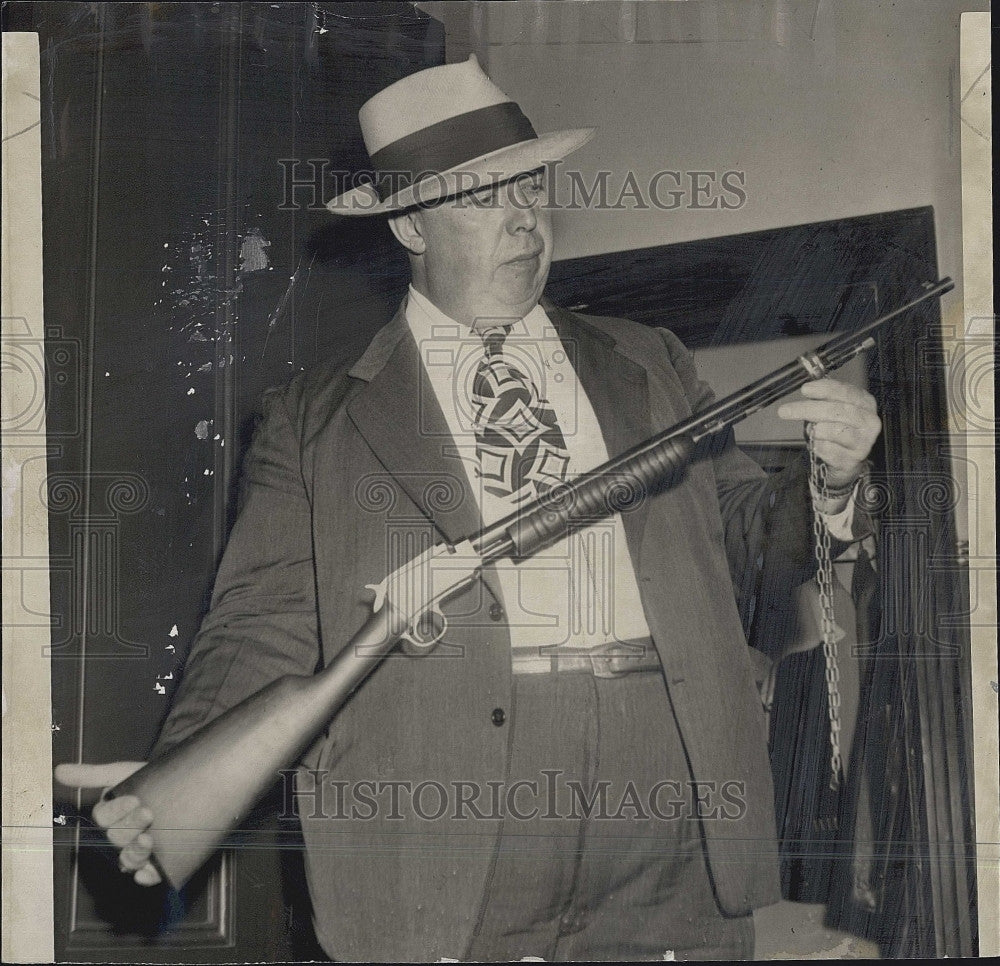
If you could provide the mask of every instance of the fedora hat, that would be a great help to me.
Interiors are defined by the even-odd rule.
[[[595,128],[569,129],[538,135],[518,106],[486,76],[473,53],[466,62],[428,68],[397,81],[365,102],[359,112],[359,119],[375,182],[361,184],[328,201],[326,207],[337,214],[353,216],[385,214],[438,201],[460,193],[504,181],[566,156],[592,138]]]

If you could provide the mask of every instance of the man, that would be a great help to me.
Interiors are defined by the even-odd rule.
[[[305,757],[297,776],[317,936],[333,959],[387,960],[633,959],[750,957],[753,947],[752,910],[779,898],[765,720],[734,597],[731,572],[744,575],[766,555],[796,583],[809,578],[812,556],[807,478],[801,465],[770,479],[735,449],[731,436],[698,455],[676,485],[638,495],[630,511],[591,526],[529,560],[486,568],[482,580],[447,604],[445,637],[430,655],[391,655],[360,688]],[[540,302],[553,251],[543,168],[586,142],[589,129],[537,136],[526,118],[471,60],[426,70],[392,85],[365,104],[359,116],[378,181],[336,198],[330,207],[352,215],[384,215],[409,256],[413,282],[405,304],[348,370],[320,366],[273,395],[247,460],[244,503],[219,572],[213,598],[154,756],[282,674],[309,674],[340,652],[371,611],[362,589],[435,540],[457,541],[701,408],[711,397],[675,336],[626,321],[579,316]],[[871,396],[828,378],[805,387],[806,400],[781,407],[783,417],[808,421],[830,485],[820,509],[836,532],[849,532],[849,494],[880,427]],[[99,803],[94,813],[138,883],[154,883],[148,808],[127,796]],[[111,785],[131,766],[63,767],[60,779],[74,784]]]

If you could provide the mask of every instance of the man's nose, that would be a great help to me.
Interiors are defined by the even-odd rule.
[[[536,193],[527,190],[516,180],[510,183],[507,195],[508,229],[512,234],[519,230],[532,231],[536,227],[538,218],[536,209],[541,200]]]

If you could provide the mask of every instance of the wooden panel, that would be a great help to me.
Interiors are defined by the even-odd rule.
[[[345,5],[337,32],[324,28],[325,4],[211,4],[5,3],[4,28],[34,30],[41,35],[45,301],[48,331],[53,649],[54,761],[143,759],[156,735],[202,616],[233,513],[238,469],[261,393],[328,350],[351,352],[382,324],[391,295],[361,282],[322,203],[337,187],[330,178],[314,186],[313,197],[286,204],[286,163],[321,158],[320,172],[358,167],[365,159],[355,117],[363,99],[400,76],[443,60],[443,35],[437,24],[405,3]],[[317,955],[301,873],[294,829],[281,828],[266,802],[240,832],[236,846],[180,893],[139,889],[123,877],[73,801],[57,801],[56,860],[57,957],[129,962],[283,959]],[[353,259],[366,258],[375,278],[393,257],[382,233],[353,234]],[[288,283],[300,264],[299,285]]]

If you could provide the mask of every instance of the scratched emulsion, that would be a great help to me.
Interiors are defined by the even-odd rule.
[[[180,391],[187,396],[197,396],[201,389],[207,411],[196,423],[195,432],[198,440],[207,440],[213,420],[211,383],[196,378],[233,363],[232,355],[218,356],[217,347],[227,334],[217,326],[238,323],[238,298],[242,291],[242,279],[250,274],[271,269],[267,253],[270,243],[258,227],[251,227],[240,237],[239,268],[235,286],[231,289],[223,288],[216,263],[218,226],[210,213],[175,240],[163,242],[165,259],[161,272],[160,294],[153,306],[168,318],[168,329],[179,336],[179,358],[175,360],[179,375],[185,381]],[[216,434],[213,441],[224,447],[225,440]],[[220,312],[232,304],[237,311]]]
[[[171,366],[175,373],[178,413],[194,414],[191,441],[177,465],[177,482],[187,507],[194,507],[212,498],[211,479],[201,476],[200,469],[214,462],[214,455],[207,441],[214,408],[212,383],[217,347],[216,316],[220,304],[224,305],[229,296],[220,292],[216,260],[218,228],[212,213],[193,222],[191,227],[175,238],[163,242],[164,261],[161,270],[160,290],[153,307],[174,337],[175,355]],[[166,681],[172,680],[178,664],[174,640],[181,635],[176,623],[164,634],[168,639],[153,674],[152,689],[156,695],[166,697]],[[179,531],[184,533],[191,521],[180,520]],[[191,634],[195,628],[184,628]]]
[[[271,242],[264,238],[259,228],[252,227],[242,239],[239,257],[240,259],[239,272],[240,276],[268,269],[269,265],[266,248],[270,247]]]
[[[176,237],[163,242],[163,260],[159,292],[153,303],[153,311],[176,337],[176,355],[171,364],[176,374],[179,413],[190,419],[190,447],[177,465],[177,484],[187,506],[194,507],[213,499],[216,456],[215,447],[225,447],[225,437],[214,431],[215,385],[216,372],[235,361],[227,348],[233,344],[231,327],[239,322],[239,300],[245,276],[272,270],[267,251],[271,244],[256,225],[239,236],[239,263],[234,285],[227,289],[219,260],[222,255],[221,226],[214,211],[195,217],[190,227]],[[176,646],[172,641],[164,645],[164,659],[152,685],[156,695],[167,695],[166,681],[172,681],[176,671]],[[167,636],[174,640],[182,634],[175,623]]]

